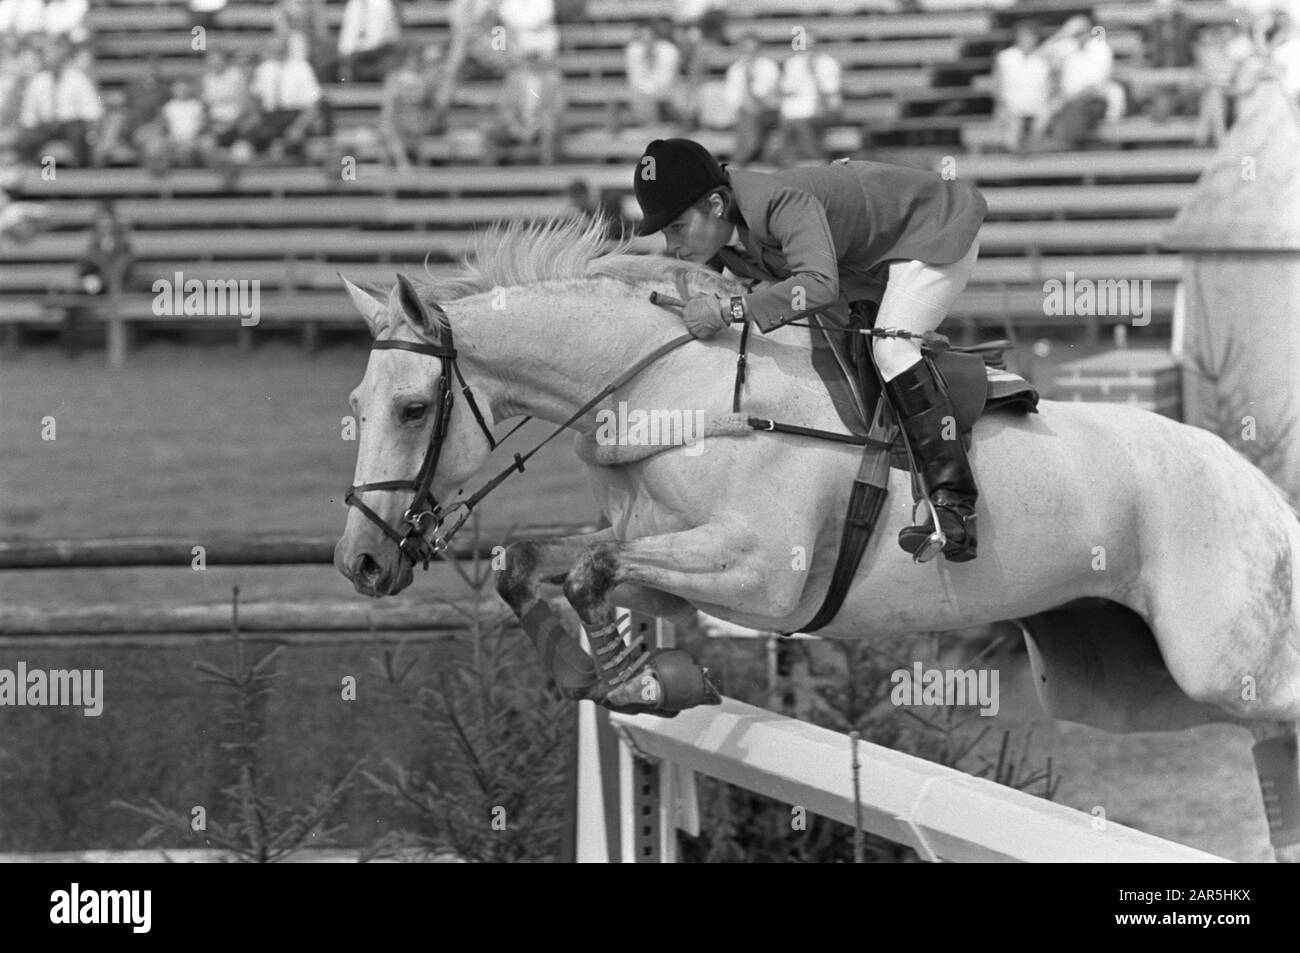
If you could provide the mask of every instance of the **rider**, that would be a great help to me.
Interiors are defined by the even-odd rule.
[[[749,318],[764,332],[816,311],[841,328],[850,326],[860,301],[880,301],[876,325],[918,333],[936,329],[967,282],[978,254],[978,231],[988,209],[984,198],[972,187],[925,171],[877,162],[840,160],[827,166],[796,167],[767,173],[725,168],[699,143],[681,138],[651,141],[636,168],[633,187],[644,217],[636,234],[664,233],[668,253],[680,259],[729,268],[737,276],[776,282],[729,300],[710,295],[697,295],[686,302],[682,320],[696,338],[709,338],[732,323]],[[948,540],[943,552],[951,562],[967,561],[976,557],[975,486],[962,440],[950,425],[954,412],[943,381],[912,339],[876,337],[872,353]],[[899,536],[902,549],[915,554],[934,527],[906,527]],[[888,282],[881,297],[873,268],[887,268]]]

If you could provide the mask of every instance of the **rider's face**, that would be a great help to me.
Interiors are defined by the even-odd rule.
[[[722,201],[716,194],[709,197],[707,206],[703,208],[697,203],[663,229],[668,256],[699,263],[705,263],[714,257],[722,246],[730,239],[734,226],[722,216]]]

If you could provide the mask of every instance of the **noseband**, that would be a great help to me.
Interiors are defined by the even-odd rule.
[[[472,413],[492,450],[498,446],[459,367],[449,324],[444,327],[446,345],[387,340],[373,342],[371,350],[402,350],[439,358],[441,369],[436,398],[434,428],[422,463],[414,480],[383,481],[350,486],[344,502],[358,509],[396,543],[404,556],[413,563],[422,563],[426,569],[432,559],[446,548],[458,524],[446,535],[427,538],[426,521],[432,520],[432,528],[437,531],[455,504],[445,512],[432,493],[431,488],[455,401],[450,379],[454,373]],[[405,533],[391,525],[359,499],[358,494],[370,491],[413,490],[412,502],[403,513]]]

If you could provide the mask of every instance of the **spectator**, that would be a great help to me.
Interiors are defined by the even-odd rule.
[[[401,36],[401,22],[394,0],[348,0],[344,12],[338,43],[340,66],[340,79],[346,82],[381,82],[388,70],[391,57]]]
[[[1077,18],[1073,29],[1067,34],[1060,65],[1058,106],[1051,122],[1051,134],[1060,149],[1081,149],[1092,137],[1097,127],[1107,115],[1113,62],[1113,54],[1102,31],[1094,33],[1087,18]]]
[[[441,130],[441,117],[433,106],[437,82],[437,65],[441,57],[441,49],[434,44],[422,49],[413,46],[407,50],[398,68],[385,80],[379,124],[382,150],[387,160],[398,169],[408,170],[422,137]]]
[[[831,55],[813,50],[815,39],[811,31],[806,30],[804,49],[793,52],[783,64],[780,86],[781,161],[825,159],[824,132],[842,115],[841,66]]]
[[[1037,144],[1046,130],[1049,117],[1051,72],[1048,62],[1039,50],[1037,32],[1030,23],[1017,24],[1015,45],[1002,50],[994,61],[994,112],[1004,131],[1004,142],[1008,152],[1021,153],[1029,145]]]
[[[157,173],[164,171],[166,164],[166,136],[161,114],[163,106],[169,98],[168,88],[161,78],[158,57],[152,56],[144,68],[129,84],[126,99],[126,114],[121,134],[147,166]]]
[[[111,202],[104,202],[96,210],[85,250],[78,263],[78,276],[81,289],[84,293],[95,295],[117,293],[128,287],[133,263],[133,250],[128,230],[119,219]]]
[[[0,0],[0,34],[10,34],[21,37],[45,33],[45,0]]]
[[[1229,49],[1231,31],[1216,26],[1203,28],[1199,31],[1195,48],[1195,84],[1201,91],[1196,130],[1194,140],[1199,146],[1216,145],[1226,136],[1228,96],[1234,85],[1237,64],[1233,61]]]
[[[715,95],[716,91],[706,91],[709,65],[715,54],[725,43],[725,0],[674,0],[673,15],[676,42],[681,53],[685,80],[682,101],[682,111],[686,113],[690,128],[698,128],[701,114],[710,104],[705,102],[707,96]]]
[[[739,166],[760,158],[770,133],[776,129],[779,121],[778,99],[781,70],[775,62],[762,54],[757,36],[751,33],[741,38],[740,58],[728,68],[726,76],[726,100],[735,114],[736,145],[732,161]]]
[[[673,21],[679,32],[688,34],[693,42],[705,41],[718,45],[725,43],[726,7],[726,0],[673,0]]]
[[[0,34],[0,156],[13,150],[18,143],[23,93],[32,70],[31,57],[25,42],[13,34]]]
[[[1270,49],[1269,59],[1274,72],[1286,93],[1294,102],[1300,94],[1300,34],[1291,15],[1284,12],[1278,12],[1274,31],[1269,41]]]
[[[39,151],[51,140],[63,140],[71,150],[70,162],[78,166],[87,166],[89,158],[89,132],[100,120],[103,109],[97,89],[89,74],[89,50],[84,50],[72,55],[65,42],[55,41],[48,48],[43,68],[30,79],[24,94],[20,119],[22,131],[19,151],[39,161]]]
[[[208,53],[206,70],[201,81],[201,97],[206,111],[208,133],[214,146],[224,148],[230,146],[247,132],[254,108],[247,70],[223,52],[215,50]]]
[[[28,241],[49,222],[49,212],[47,206],[29,202],[14,201],[0,188],[0,246],[6,241],[21,244]]]
[[[85,248],[76,266],[79,292],[89,296],[116,296],[131,288],[134,266],[134,254],[128,229],[119,221],[112,203],[104,202],[96,209]],[[75,356],[84,336],[81,329],[83,325],[88,324],[95,305],[69,306],[63,333],[69,352]]]
[[[448,12],[450,41],[445,55],[441,78],[435,93],[435,108],[440,116],[446,116],[449,112],[458,82],[465,76],[499,76],[499,53],[493,50],[491,29],[496,0],[451,0]]]
[[[559,158],[564,112],[566,105],[562,76],[554,64],[545,62],[539,50],[535,48],[523,56],[509,72],[500,94],[495,116],[484,129],[484,160],[490,164],[500,164],[506,157],[507,149],[520,146],[538,146],[542,164],[554,164]]]
[[[203,164],[205,150],[203,140],[207,124],[206,110],[191,81],[182,77],[172,83],[172,97],[163,105],[162,114],[167,146],[167,161],[169,166],[191,167]]]
[[[631,96],[630,103],[636,122],[642,126],[679,118],[675,102],[680,94],[680,81],[681,55],[676,45],[661,31],[657,31],[648,23],[641,23],[625,51],[626,69]]]
[[[307,43],[308,59],[318,75],[335,75],[330,50],[328,26],[321,0],[281,0],[277,5],[273,19],[273,29],[275,40],[282,41],[295,33],[302,36]]]
[[[559,45],[559,32],[555,22],[555,10],[553,0],[500,0],[497,13],[505,32],[506,49],[512,57],[522,57],[534,54],[548,60],[556,56]]]
[[[83,43],[90,37],[85,23],[89,7],[88,0],[48,0],[45,9],[45,31],[49,36],[62,38],[73,44]]]
[[[1193,63],[1192,25],[1181,0],[1156,0],[1156,10],[1147,32],[1147,48],[1150,65],[1159,68],[1187,67]]]
[[[137,157],[127,131],[130,113],[127,94],[121,89],[110,89],[103,92],[104,111],[92,140],[92,164],[98,168],[133,164]]]
[[[285,153],[301,159],[308,133],[318,117],[323,93],[306,55],[306,40],[300,36],[291,36],[280,44],[277,54],[266,58],[257,68],[250,86],[259,110],[258,123],[250,130],[249,141],[258,150],[271,149],[274,159]]]
[[[227,4],[227,0],[188,0],[188,5],[191,15],[191,26],[201,28],[205,31],[212,29],[215,25],[220,13]]]

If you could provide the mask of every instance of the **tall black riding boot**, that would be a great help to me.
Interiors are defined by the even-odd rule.
[[[940,527],[947,539],[942,553],[953,563],[975,559],[977,546],[975,506],[978,494],[961,436],[957,432],[954,410],[944,386],[928,360],[924,359],[884,385],[898,417],[926,490],[938,514]],[[899,534],[900,546],[915,557],[933,532],[933,523],[928,517],[924,525],[905,527]]]

